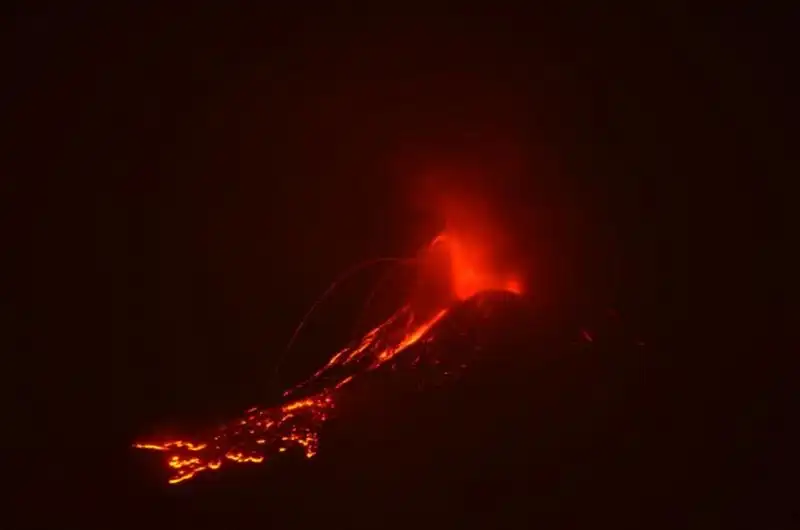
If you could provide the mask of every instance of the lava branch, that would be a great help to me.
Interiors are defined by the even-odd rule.
[[[167,452],[167,464],[174,472],[169,481],[173,485],[193,478],[200,472],[220,469],[225,462],[246,463],[261,463],[274,454],[285,452],[293,447],[302,447],[306,457],[312,458],[317,450],[319,428],[326,418],[334,402],[328,392],[321,392],[315,396],[295,401],[270,409],[250,408],[244,417],[224,425],[208,440],[198,444],[181,440],[174,440],[161,443],[135,443],[136,448]]]
[[[441,308],[429,317],[421,317],[407,304],[356,342],[335,353],[327,363],[307,380],[284,393],[290,400],[282,405],[270,408],[252,407],[243,417],[225,424],[202,441],[170,440],[158,443],[151,441],[134,444],[134,448],[164,452],[167,466],[173,471],[168,483],[175,484],[190,480],[201,472],[217,470],[227,463],[261,463],[279,454],[295,448],[300,448],[308,459],[317,453],[321,427],[330,416],[335,406],[335,398],[356,375],[379,368],[413,345],[431,334],[433,328],[450,310]],[[500,283],[492,284],[486,279],[490,277],[484,272],[479,284],[472,279],[474,271],[469,267],[470,281],[479,287],[471,292],[461,293],[459,298],[464,299],[485,290],[496,289],[519,293],[518,284],[509,284],[504,278]],[[449,242],[442,236],[438,236],[427,248]],[[453,262],[453,275],[459,274]],[[311,388],[311,395],[300,396],[301,392],[309,393]]]
[[[325,389],[309,397],[298,398],[278,407],[264,409],[256,407],[249,409],[245,416],[221,427],[210,439],[199,442],[173,440],[160,443],[150,442],[133,444],[135,448],[167,452],[167,465],[174,471],[169,483],[176,484],[191,479],[201,472],[220,469],[224,463],[260,463],[273,456],[296,447],[301,448],[307,458],[313,457],[317,451],[320,429],[334,407],[334,395],[354,378],[352,374],[337,381],[330,389]],[[286,394],[288,395],[305,388],[310,383],[322,379],[338,368],[364,363],[366,371],[377,368],[423,338],[448,311],[441,310],[428,320],[407,330],[397,342],[388,342],[389,337],[396,335],[399,323],[407,326],[414,320],[407,305],[385,322],[368,333],[355,345],[341,350],[311,378]]]

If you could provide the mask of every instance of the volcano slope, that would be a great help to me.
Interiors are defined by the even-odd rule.
[[[524,299],[505,293],[489,293],[459,305],[432,331],[432,338],[402,352],[391,364],[357,378],[338,402],[335,416],[323,428],[318,456],[310,460],[294,453],[268,464],[200,478],[183,486],[152,486],[152,467],[138,454],[130,494],[133,526],[157,520],[188,527],[213,522],[220,527],[235,528],[270,522],[283,527],[407,527],[411,524],[440,527],[518,527],[519,523],[554,524],[611,521],[633,525],[678,522],[711,485],[696,470],[698,456],[692,452],[691,436],[678,419],[685,412],[671,400],[670,381],[662,358],[636,336],[613,311],[572,318],[547,318],[532,310]]]

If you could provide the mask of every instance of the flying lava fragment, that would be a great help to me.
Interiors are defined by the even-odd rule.
[[[252,407],[239,418],[224,425],[201,440],[144,441],[134,444],[135,448],[162,452],[172,473],[169,483],[175,484],[187,481],[203,472],[217,470],[231,463],[262,463],[290,450],[300,450],[309,459],[317,453],[321,427],[331,415],[338,395],[360,374],[377,369],[389,362],[401,352],[424,340],[432,340],[436,326],[455,305],[485,291],[504,291],[521,295],[522,285],[518,278],[493,271],[487,259],[489,249],[480,242],[451,231],[439,235],[421,251],[417,260],[421,269],[436,269],[435,276],[447,279],[446,295],[427,298],[425,305],[410,300],[385,321],[333,355],[328,362],[308,379],[284,393],[285,403],[271,408]]]

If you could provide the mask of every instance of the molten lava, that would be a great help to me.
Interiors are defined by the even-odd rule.
[[[499,275],[492,268],[488,262],[490,253],[483,242],[474,241],[460,235],[446,233],[438,236],[431,245],[442,244],[448,249],[452,290],[458,300],[465,300],[481,292],[493,290],[510,292],[516,294],[522,294],[521,281],[512,275]]]
[[[321,426],[330,417],[338,393],[359,374],[376,369],[390,361],[401,352],[424,339],[430,340],[435,326],[448,312],[453,303],[465,300],[483,291],[502,290],[520,294],[522,284],[514,277],[495,274],[489,266],[487,247],[448,231],[437,237],[424,251],[419,259],[424,260],[445,249],[447,261],[426,260],[445,265],[449,279],[449,296],[436,298],[424,308],[408,302],[384,322],[368,332],[363,337],[334,354],[328,362],[307,380],[284,393],[288,401],[280,406],[269,408],[252,407],[242,417],[223,426],[202,441],[171,440],[158,443],[150,441],[134,444],[135,448],[166,452],[166,462],[173,473],[169,482],[174,484],[186,481],[205,471],[220,469],[224,463],[260,463],[290,449],[300,448],[308,459],[316,454]]]

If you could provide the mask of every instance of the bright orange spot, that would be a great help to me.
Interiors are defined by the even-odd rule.
[[[312,399],[306,399],[304,400],[295,402],[284,406],[282,410],[285,412],[287,412],[301,408],[309,407],[315,404],[315,401]]]
[[[348,376],[344,379],[338,383],[337,383],[335,387],[336,389],[340,388],[350,382],[353,378],[352,374],[351,376]]]
[[[207,467],[199,467],[183,475],[180,475],[169,480],[169,484],[176,484],[192,478],[200,471],[204,471]]]
[[[138,443],[133,446],[134,447],[140,449],[154,450],[161,451],[166,451],[168,447],[161,445],[147,443],[138,444],[140,443]]]
[[[196,464],[200,464],[200,458],[193,458],[182,460],[177,456],[173,456],[170,460],[168,465],[174,468],[178,468],[195,465]]]

